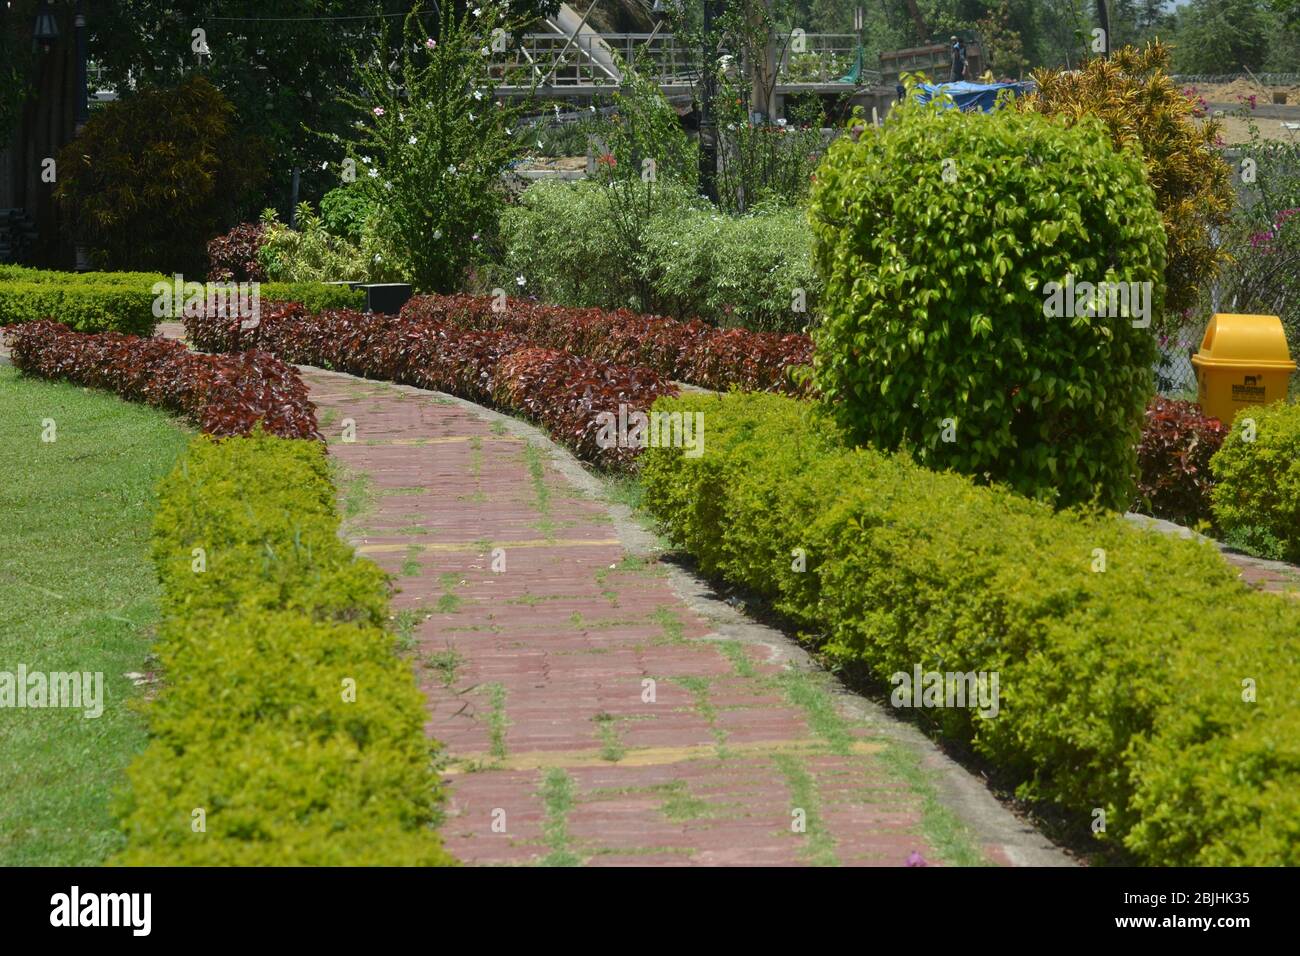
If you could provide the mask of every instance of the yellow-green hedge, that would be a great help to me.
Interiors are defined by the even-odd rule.
[[[147,273],[125,272],[103,272],[75,273],[36,269],[0,264],[0,326],[51,318],[81,332],[113,331],[146,336],[152,335],[158,321],[153,312],[155,296],[151,288],[159,281],[174,282],[173,277]],[[259,294],[261,302],[282,301],[300,301],[310,312],[339,308],[364,308],[365,296],[363,291],[320,283],[279,283],[265,282],[260,284]]]
[[[1215,480],[1211,495],[1214,518],[1229,542],[1273,558],[1300,562],[1300,405],[1283,402],[1253,407],[1238,412],[1232,428],[1209,464]]]
[[[695,556],[704,571],[761,593],[830,659],[857,662],[883,682],[899,671],[999,672],[1000,713],[986,720],[965,709],[932,710],[943,733],[972,746],[1021,782],[1022,796],[1059,803],[1085,833],[1097,808],[1106,810],[1105,840],[1120,840],[1138,859],[1157,864],[1300,864],[1300,608],[1279,597],[1249,592],[1212,547],[1135,529],[1116,517],[1050,509],[999,487],[980,487],[960,475],[927,471],[904,457],[850,449],[812,405],[776,396],[732,394],[660,399],[654,410],[704,414],[704,454],[690,459],[674,448],[647,448],[643,460],[644,499],[674,541]],[[1254,681],[1255,702],[1243,701],[1244,681]],[[806,554],[806,571],[796,571],[796,548]]]
[[[163,586],[164,618],[157,647],[162,678],[160,694],[147,708],[152,741],[128,770],[130,785],[117,807],[129,844],[114,862],[130,865],[445,865],[452,862],[434,829],[440,819],[441,789],[433,761],[438,747],[424,736],[425,700],[382,625],[387,613],[387,579],[374,563],[357,559],[338,535],[338,517],[321,444],[256,435],[218,441],[200,435],[161,486],[152,550]]]

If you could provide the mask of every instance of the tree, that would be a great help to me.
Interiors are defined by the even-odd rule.
[[[1198,74],[1224,74],[1240,72],[1244,68],[1252,70],[1260,69],[1267,55],[1274,24],[1273,17],[1260,0],[1194,0],[1179,13],[1175,38],[1174,63],[1179,72]]]
[[[349,71],[353,55],[372,46],[384,23],[401,20],[412,7],[407,0],[104,0],[105,13],[91,17],[91,54],[123,96],[131,95],[131,77],[148,77],[155,83],[172,83],[191,73],[201,72],[232,101],[243,123],[252,128],[266,141],[281,208],[287,210],[292,169],[302,169],[302,195],[315,198],[340,184],[334,175],[321,171],[321,164],[332,157],[326,144],[308,130],[342,131],[352,115],[334,94],[334,88]],[[558,8],[559,0],[517,0],[511,11],[523,24]],[[419,5],[431,20],[438,5],[430,0]],[[205,56],[194,51],[201,40],[210,52]],[[384,54],[387,63],[397,54],[395,46]]]
[[[206,273],[206,240],[230,228],[243,199],[260,185],[265,172],[261,144],[239,127],[233,106],[203,76],[192,76],[174,88],[147,87],[94,113],[80,135],[67,144],[56,159],[59,176],[55,196],[69,217],[72,233],[89,247],[97,267],[111,270]]]

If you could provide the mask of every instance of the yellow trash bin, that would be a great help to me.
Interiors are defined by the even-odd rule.
[[[1238,410],[1248,406],[1268,404],[1287,398],[1289,377],[1297,367],[1290,357],[1282,325],[1278,316],[1218,313],[1213,316],[1207,328],[1198,353],[1191,357],[1198,377],[1198,401],[1204,413],[1230,426]]]

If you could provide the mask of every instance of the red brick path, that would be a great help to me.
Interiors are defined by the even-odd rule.
[[[675,595],[662,568],[626,556],[603,504],[585,497],[547,462],[547,453],[470,409],[427,394],[330,373],[304,373],[341,475],[347,534],[363,554],[396,576],[401,590],[393,602],[399,628],[409,627],[420,685],[429,697],[429,733],[447,745],[450,810],[444,833],[449,849],[466,863],[560,863],[662,865],[824,863],[902,865],[914,851],[933,864],[944,860],[920,832],[922,798],[881,758],[885,743],[846,723],[837,736],[789,691],[783,667],[765,662],[753,646],[710,640],[710,628]],[[348,418],[355,422],[355,441],[339,441]],[[493,571],[493,550],[504,559],[504,570]],[[793,832],[801,814],[806,831]]]

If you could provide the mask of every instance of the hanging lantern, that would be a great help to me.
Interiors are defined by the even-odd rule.
[[[53,0],[46,0],[46,5],[37,14],[33,34],[33,51],[38,49],[44,52],[48,52],[59,35],[58,25],[53,8]]]

